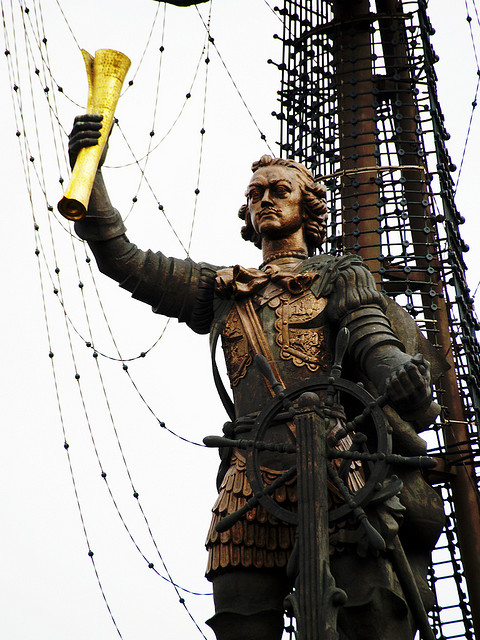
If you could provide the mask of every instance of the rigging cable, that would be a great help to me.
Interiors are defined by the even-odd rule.
[[[92,271],[90,265],[89,259],[88,262],[94,283],[97,296],[102,309],[103,314],[118,355],[118,360],[123,361],[123,368],[128,374],[129,378],[140,397],[161,427],[181,440],[194,445],[204,447],[204,445],[193,441],[182,436],[167,428],[164,422],[158,418],[152,409],[145,400],[131,376],[125,363],[125,359],[121,357],[105,313]],[[88,326],[88,330],[90,335],[90,340],[86,342],[92,345],[93,353],[97,367],[99,367],[98,352],[93,343],[92,334],[88,311],[86,306],[84,294],[84,289],[79,270],[74,246],[72,246],[72,254],[74,255],[78,278],[84,306],[84,311]],[[116,429],[107,394],[106,388],[100,370],[98,371],[103,391],[112,423],[116,438],[128,476],[130,480],[134,494],[138,495],[133,485],[133,481],[130,473]],[[63,297],[60,292],[60,299],[66,318],[67,316],[63,301]],[[202,595],[184,588],[179,587],[184,591],[198,595]],[[144,518],[149,529],[151,531],[147,520],[142,508],[140,507]],[[152,538],[160,557],[160,553],[155,542]],[[169,581],[175,585],[170,576]],[[73,351],[72,353],[72,359],[75,358]],[[165,332],[166,325],[161,335]],[[165,22],[164,21],[163,30],[164,33]],[[51,229],[51,234],[53,238],[53,232]],[[92,438],[93,440],[93,433],[91,433]],[[94,450],[97,452],[95,445]],[[74,237],[71,234],[71,239]],[[157,94],[158,96],[158,87]]]
[[[31,162],[37,175],[37,179],[40,183],[44,184],[44,177],[42,171],[40,174],[37,172],[37,168],[32,159]],[[51,224],[51,218],[49,215],[49,219],[50,231],[52,239],[52,244],[53,242],[53,232]],[[61,289],[59,289],[60,293],[60,297],[59,295],[57,299],[62,300],[62,305],[64,309],[65,310],[63,298],[63,296],[61,292]],[[56,259],[55,260],[55,265],[56,263],[55,270],[55,271],[58,277],[60,273],[56,270],[59,269]],[[51,208],[49,204],[47,208],[50,213],[54,215],[53,208]],[[209,43],[213,43],[213,41],[207,29],[207,31],[209,40]],[[57,108],[53,108],[52,110],[51,108],[51,114],[52,113],[56,115]],[[28,145],[28,140],[26,134],[24,138],[25,145]],[[46,199],[47,197],[47,191],[44,187],[43,192]],[[65,319],[69,322],[71,322],[66,313],[65,311]],[[61,93],[63,93],[63,90],[61,90],[61,87],[57,85],[60,92]],[[74,237],[71,233],[70,235],[72,239],[72,245]],[[46,260],[46,258],[45,254],[43,254],[42,258]],[[233,79],[230,73],[229,75],[233,83]],[[83,287],[80,287],[82,291],[82,297],[83,295]],[[70,330],[69,332],[67,328],[68,335],[70,336]],[[80,383],[78,379],[77,382],[80,387]],[[222,62],[226,68],[225,64],[222,59]],[[50,66],[47,61],[48,67],[49,68],[51,67]],[[242,100],[243,102],[246,107],[245,101]],[[64,441],[66,445],[66,440],[64,437]],[[42,170],[43,168],[41,165],[40,169]],[[78,46],[78,43],[75,39],[75,41]],[[240,94],[240,93],[237,88],[237,92]],[[24,27],[25,31],[26,33],[26,27]],[[38,128],[37,130],[37,137],[38,135]],[[200,174],[200,167],[199,169],[199,176]],[[75,254],[75,248],[73,248],[74,252]],[[97,362],[98,364],[98,358],[96,358]],[[91,556],[92,558],[93,556],[93,551]],[[262,139],[266,139],[263,137],[262,135]],[[33,158],[32,154],[30,158]],[[190,248],[190,242],[189,244],[189,250]],[[80,280],[79,287],[81,283],[81,281]],[[89,545],[89,551],[91,550]],[[64,15],[63,12],[62,10],[62,15]],[[48,91],[46,95],[48,96]],[[58,150],[57,152],[57,157],[58,155]],[[191,239],[191,234],[190,236],[190,241]],[[51,77],[52,77],[53,80],[53,74]],[[41,154],[38,155],[41,157]],[[35,230],[38,231],[38,228]],[[60,281],[60,278],[57,279]],[[234,82],[234,86],[236,86],[235,84]],[[56,143],[56,139],[55,137],[55,141]],[[33,208],[33,204],[32,202],[32,206]],[[77,266],[78,268],[78,264],[77,262]],[[97,577],[98,579],[98,575],[97,573]],[[66,98],[68,99],[67,95]],[[29,179],[30,181],[30,176]],[[198,443],[193,443],[196,444]]]
[[[101,584],[99,576],[93,558],[93,553],[88,537],[79,498],[74,476],[69,449],[67,442],[61,406],[56,373],[54,373],[55,386],[57,393],[60,413],[62,414],[61,419],[64,436],[64,445],[68,455],[71,472],[78,506],[86,540],[89,551],[89,555],[94,565],[95,573],[104,599],[118,633],[121,636],[119,629],[114,619],[109,605],[106,599],[105,593]],[[35,172],[37,176],[37,180],[42,184],[42,191],[46,199],[46,190],[42,164],[40,168],[42,173],[38,173],[34,164],[34,158],[30,153],[30,162],[35,168]],[[29,165],[24,163],[24,167],[26,175],[26,180],[31,204],[32,214],[34,210],[30,174],[27,168]],[[49,354],[52,364],[54,355],[51,346],[51,340],[48,319],[46,316],[46,321],[47,333],[49,341]],[[75,357],[73,351],[73,346],[71,340],[71,335],[68,327],[68,323],[66,323],[66,327],[69,338],[69,342],[71,347],[73,364],[75,364]],[[24,135],[23,139],[25,142],[25,150],[28,151],[28,139],[25,126],[23,126]],[[41,275],[41,282],[42,296],[44,303],[45,313],[46,315],[46,306],[44,292],[43,278]],[[34,110],[34,117],[37,140],[39,140],[39,135],[38,124],[36,119],[35,108]],[[50,232],[52,239],[52,245],[55,256],[55,249],[53,242],[53,231],[51,225],[51,218],[49,215],[49,222]],[[185,604],[184,599],[179,597],[180,602],[185,606],[189,615],[193,619]],[[60,271],[58,267],[58,261],[55,257],[56,266],[55,271],[59,276]],[[34,222],[36,234],[38,236],[39,227],[34,218]],[[2,2],[2,13],[4,20],[4,26],[6,32],[5,15]],[[18,113],[23,114],[21,101],[20,99]],[[32,87],[30,82],[32,104],[34,104],[34,100]],[[14,84],[14,91],[18,96],[19,88]],[[179,587],[173,581],[169,574],[169,580],[173,585],[175,587]],[[38,258],[42,252],[37,248],[35,252]],[[29,52],[27,51],[26,57],[30,66],[30,61]],[[87,417],[86,415],[87,421],[92,437],[91,425]],[[59,289],[56,293],[60,292],[61,298],[61,290],[60,279],[59,282]],[[24,33],[26,34],[27,30],[24,22]],[[9,55],[10,53],[7,46],[6,54]],[[83,395],[82,393],[82,403],[85,406]],[[31,69],[29,65],[30,72],[29,77],[32,77]],[[77,372],[76,377],[79,383],[79,377]],[[98,456],[98,451],[94,443],[94,446]],[[25,41],[25,45],[27,48],[27,37]],[[46,208],[51,211],[51,206]],[[25,154],[21,154],[23,160]],[[75,248],[73,247],[74,256],[75,254]],[[39,150],[39,156],[41,159],[41,154]],[[17,125],[17,131],[20,129]],[[43,257],[45,258],[45,253],[43,253]],[[44,93],[48,96],[48,92]],[[65,321],[67,317],[65,313]],[[41,271],[39,262],[39,264],[40,273]],[[56,147],[57,153],[58,157],[58,151]]]
[[[67,311],[63,298],[59,293],[50,272],[49,272],[53,290],[61,305],[64,313],[70,324],[73,329],[84,343],[95,352],[111,360],[119,361],[123,363],[132,361],[144,357],[160,340],[164,335],[168,320],[166,325],[157,340],[148,349],[144,350],[137,356],[129,358],[122,357],[117,347],[117,357],[111,356],[100,350],[89,340],[85,339],[77,328]],[[131,382],[142,401],[156,420],[160,426],[168,432],[184,442],[197,446],[204,447],[203,443],[199,443],[180,435],[166,426],[164,421],[160,419],[141,393],[138,387],[133,380],[130,373],[127,372]],[[98,300],[102,308],[102,312],[110,333],[112,340],[115,344],[114,338],[104,309],[100,297],[93,272],[90,267],[90,271],[97,295]],[[32,164],[35,168],[37,179],[40,185],[45,198],[47,200],[47,194],[44,182],[36,170],[36,165]],[[42,53],[42,60],[50,72],[51,68]],[[47,209],[51,215],[54,210],[47,202]],[[77,240],[77,238],[67,229],[71,239]],[[28,149],[28,154],[32,162],[35,159]],[[55,139],[55,149],[57,152],[57,164],[58,162],[58,148],[56,144],[56,136]],[[55,109],[50,105],[50,114],[55,113]],[[38,125],[36,131],[36,138],[39,139]],[[53,231],[50,224],[50,234],[53,239]],[[79,286],[83,288],[83,284],[79,277]],[[49,92],[45,92],[48,101],[49,99]],[[55,269],[58,277],[58,265]],[[90,258],[87,257],[87,263],[90,263]],[[23,111],[20,107],[19,111],[22,115]],[[75,247],[71,255],[75,255]],[[25,135],[24,140],[29,140]],[[60,183],[63,183],[63,179],[60,179]],[[25,23],[23,28],[27,29]],[[46,263],[47,271],[49,265]],[[35,74],[38,78],[40,74]],[[32,49],[30,45],[30,53]]]
[[[206,113],[208,84],[208,73],[210,60],[209,56],[210,46],[210,35],[212,8],[212,1],[209,4],[209,13],[207,23],[207,39],[205,53],[205,73],[204,90],[202,112],[201,120],[202,120],[200,132],[200,145],[199,154],[197,175],[194,204],[189,238],[187,246],[187,257],[190,256],[194,228],[198,202],[198,197],[200,193],[200,182],[204,142]]]
[[[132,204],[130,210],[125,217],[125,221],[127,219],[132,211],[134,206],[137,201],[137,197],[144,180],[145,170],[150,156],[153,138],[155,134],[155,126],[158,104],[161,75],[164,47],[165,34],[166,16],[166,5],[163,5],[163,15],[161,37],[161,45],[159,48],[160,55],[159,57],[157,77],[156,87],[152,120],[152,124],[150,132],[148,146],[144,161],[143,167],[138,163],[141,175],[135,195],[132,199]],[[160,5],[158,3],[157,10],[157,15]]]
[[[260,134],[260,138],[264,141],[268,149],[273,156],[275,155],[265,135],[261,130],[258,124],[238,87],[221,54],[215,42],[214,38],[210,34],[208,37],[210,42],[213,46],[224,68],[248,114],[253,123]],[[197,5],[194,6],[200,19],[207,33],[209,32],[209,28],[199,10]]]
[[[77,486],[68,444],[57,377],[54,362],[54,355],[49,321],[46,306],[45,289],[39,260],[37,260],[45,326],[50,359],[52,367],[52,373],[59,417],[63,436],[64,448],[66,452],[77,506],[82,526],[85,542],[101,594],[113,624],[120,638],[122,637],[110,606],[97,569],[86,526]],[[24,168],[26,185],[35,232],[35,236],[37,239],[39,227],[36,221],[31,178],[29,171],[30,164],[24,162],[24,157],[21,152]],[[5,37],[7,45],[7,58],[9,62],[8,66],[10,82],[15,94],[18,98],[20,89],[14,78],[12,66],[9,57],[11,53],[8,44],[8,32],[6,26],[5,11],[3,1],[1,5]],[[23,139],[27,140],[25,124],[21,107],[22,105],[21,99],[18,99],[18,110],[14,109],[15,119],[20,113],[21,127],[17,119],[17,132],[23,132]],[[15,61],[18,63],[19,58],[16,46],[16,39],[14,38]],[[38,259],[41,254],[38,241],[34,252]],[[19,67],[17,63],[17,72]],[[16,100],[14,96],[14,105]],[[21,146],[20,136],[19,141]]]
[[[466,137],[461,158],[461,160],[453,195],[455,196],[457,191],[463,167],[470,135],[475,110],[477,106],[477,101],[480,84],[480,68],[472,25],[472,18],[469,12],[467,0],[465,0],[466,20],[468,24],[476,66],[476,73],[477,77],[474,98],[472,102],[472,107],[469,120]],[[472,0],[477,21],[477,24],[480,26],[479,16],[475,2],[475,0]]]

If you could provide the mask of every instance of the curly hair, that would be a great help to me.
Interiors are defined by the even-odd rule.
[[[299,182],[302,193],[302,215],[304,222],[305,237],[309,256],[313,255],[316,249],[321,247],[325,240],[326,234],[327,205],[326,200],[326,187],[322,184],[315,182],[311,173],[301,164],[291,159],[273,158],[269,155],[265,155],[252,164],[252,173],[256,172],[259,168],[275,165],[285,167],[294,171]],[[239,210],[238,215],[245,223],[241,230],[241,234],[244,240],[253,242],[257,247],[261,248],[261,236],[254,230],[248,211],[248,204],[244,204]]]

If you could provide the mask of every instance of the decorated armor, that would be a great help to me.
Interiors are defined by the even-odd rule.
[[[336,257],[322,254],[305,260],[287,259],[275,261],[263,269],[220,268],[204,263],[167,258],[163,254],[140,250],[128,240],[119,216],[110,210],[108,224],[104,215],[90,216],[76,224],[77,235],[88,240],[101,270],[115,279],[136,298],[151,305],[154,312],[177,318],[198,333],[210,333],[213,353],[217,339],[221,338],[231,384],[232,401],[219,385],[219,393],[231,418],[225,429],[230,438],[248,438],[256,416],[271,396],[271,391],[252,361],[254,353],[263,353],[270,362],[278,379],[286,386],[328,371],[331,362],[332,342],[339,328],[348,327],[351,336],[346,369],[355,364],[354,377],[366,379],[366,362],[378,346],[405,350],[385,314],[387,300],[377,289],[369,271],[358,256]],[[285,569],[294,544],[295,533],[292,527],[277,522],[260,506],[253,509],[228,531],[218,534],[215,527],[218,520],[244,504],[251,491],[245,472],[245,461],[241,453],[234,449],[223,452],[218,478],[219,494],[207,540],[209,555],[207,576],[218,583],[215,618],[210,622],[219,634],[226,614],[231,611],[230,583],[222,584],[224,574],[239,571],[234,582],[240,585],[247,571],[269,572]],[[413,568],[424,600],[428,606],[429,592],[425,579],[427,559],[444,521],[440,500],[418,472],[404,474],[404,489],[400,497],[407,509],[395,498],[384,505],[373,518],[387,540],[394,537],[404,513],[406,525],[399,530],[408,539],[415,538],[418,518],[422,521],[422,537],[416,539]],[[348,608],[377,602],[375,593],[390,593],[394,601],[403,602],[402,592],[391,566],[377,558],[372,563],[358,557],[360,542],[353,526],[343,523],[332,529],[330,537],[331,561],[336,581],[349,592]],[[414,423],[406,423],[390,408],[390,421],[403,453],[416,456],[425,452],[425,443],[415,434]],[[265,451],[260,458],[265,485],[271,483],[289,464],[288,456]],[[290,510],[296,509],[296,486],[293,480],[274,492],[274,498]],[[294,424],[280,420],[270,428],[270,437],[280,442],[294,438]],[[362,563],[364,587],[348,581],[358,562]],[[349,483],[362,483],[361,468],[351,467]],[[338,408],[339,425],[345,419]],[[329,500],[339,499],[331,489]],[[248,612],[249,619],[253,620],[258,613]],[[340,441],[339,445],[348,448],[349,443]],[[239,614],[245,615],[241,604]]]

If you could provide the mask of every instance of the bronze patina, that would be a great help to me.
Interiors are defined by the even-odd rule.
[[[241,235],[262,249],[263,259],[260,269],[247,269],[237,265],[229,268],[166,257],[161,252],[141,251],[126,238],[124,224],[109,200],[100,169],[96,176],[87,216],[74,224],[77,234],[88,242],[101,270],[158,313],[179,319],[196,332],[211,335],[212,350],[221,338],[233,395],[233,402],[218,382],[220,395],[231,420],[225,425],[218,482],[219,493],[207,539],[208,559],[207,577],[213,582],[215,613],[209,623],[219,640],[279,640],[283,630],[284,601],[303,574],[299,562],[314,564],[322,554],[317,574],[323,582],[315,593],[325,593],[339,612],[327,616],[328,633],[304,632],[304,639],[337,638],[351,640],[412,640],[432,602],[426,579],[429,556],[443,524],[442,501],[424,479],[419,469],[400,465],[400,455],[390,457],[390,470],[376,485],[377,499],[366,506],[360,522],[342,510],[346,500],[366,489],[370,462],[334,460],[319,472],[322,480],[313,497],[311,517],[304,507],[305,486],[295,480],[295,433],[301,428],[302,452],[297,461],[308,479],[317,456],[325,456],[325,450],[353,452],[365,450],[362,432],[347,427],[368,393],[353,383],[360,383],[387,404],[388,423],[381,438],[393,443],[393,453],[405,456],[425,456],[425,443],[416,433],[434,419],[436,412],[431,393],[429,364],[421,354],[407,353],[399,331],[392,328],[388,300],[381,294],[364,262],[355,255],[336,256],[319,253],[326,234],[326,187],[315,182],[307,169],[294,161],[264,156],[251,167],[253,172],[239,216],[245,222]],[[256,439],[263,409],[276,402],[283,387],[298,407],[298,416],[276,405],[268,417],[269,446],[254,454],[256,470],[245,470],[251,462],[240,443]],[[101,128],[101,117],[78,116],[69,140],[72,163],[81,148],[94,144]],[[336,335],[343,331],[350,335],[343,366],[344,382],[333,392],[328,379],[337,377],[341,365],[335,351]],[[320,522],[313,529],[323,532],[317,546],[298,555],[295,550],[297,526],[306,541],[311,539],[311,521]],[[341,514],[325,528],[329,513]],[[296,516],[300,498],[301,518]],[[311,441],[311,431],[320,434]],[[220,379],[214,365],[214,379]]]

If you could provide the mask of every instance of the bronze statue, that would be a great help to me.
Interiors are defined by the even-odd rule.
[[[97,173],[86,217],[74,224],[77,234],[88,242],[102,273],[116,280],[136,298],[151,305],[154,312],[179,319],[197,333],[211,334],[212,350],[220,336],[233,394],[233,404],[222,387],[220,393],[230,418],[223,431],[232,440],[250,437],[255,418],[273,394],[253,361],[258,352],[270,363],[277,381],[288,387],[329,371],[337,332],[344,327],[351,333],[345,368],[352,380],[360,380],[378,393],[389,394],[388,414],[397,452],[407,455],[425,455],[425,443],[415,433],[433,420],[429,365],[422,355],[408,355],[386,316],[387,303],[362,260],[355,255],[335,256],[319,253],[326,234],[326,187],[315,182],[307,169],[294,161],[264,156],[252,166],[253,174],[246,192],[247,202],[240,210],[243,237],[262,249],[263,261],[257,270],[237,266],[227,268],[166,257],[161,252],[142,251],[129,241],[119,213],[112,207],[99,169]],[[206,544],[209,555],[207,576],[213,585],[216,614],[209,622],[219,640],[276,640],[282,637],[284,599],[292,588],[293,578],[286,568],[295,543],[295,528],[270,516],[260,504],[222,534],[215,529],[219,520],[244,504],[252,492],[245,473],[245,457],[234,447],[222,450],[218,482],[219,494]],[[412,640],[417,626],[388,555],[381,552],[374,557],[366,550],[356,524],[348,521],[331,528],[329,539],[331,570],[337,584],[349,596],[338,617],[339,638],[351,640]],[[403,488],[399,496],[392,495],[372,512],[372,520],[390,546],[399,533],[427,611],[431,595],[425,579],[429,556],[444,522],[440,499],[416,470],[402,471]],[[70,139],[69,153],[72,165],[81,147],[95,145],[101,130],[101,116],[89,115],[77,117]],[[261,453],[262,477],[270,485],[289,465],[289,456],[267,451]],[[296,510],[296,483],[294,478],[274,491],[274,499],[290,510]],[[274,442],[294,441],[294,429],[288,417],[280,416],[270,430]],[[348,485],[359,488],[364,481],[361,464],[350,464]],[[345,407],[333,407],[336,423],[332,435],[345,423]],[[337,448],[350,448],[351,435],[338,439]],[[329,487],[329,503],[335,504],[339,499],[334,487]]]

